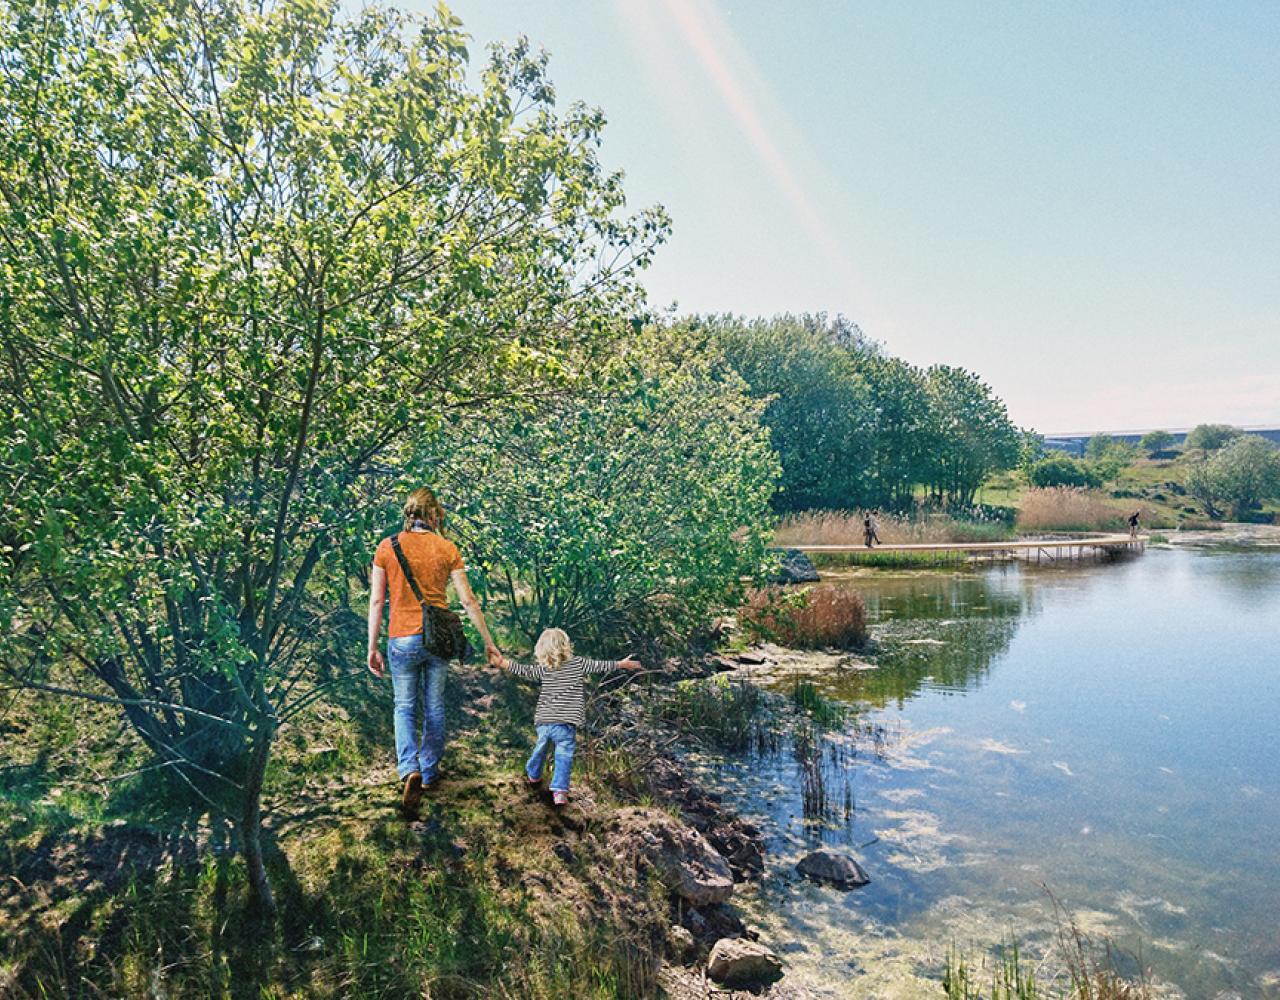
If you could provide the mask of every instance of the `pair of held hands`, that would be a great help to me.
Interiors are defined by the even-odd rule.
[[[495,668],[505,668],[511,662],[494,646],[490,646],[485,649],[488,666]],[[628,655],[624,659],[617,661],[618,668],[628,670],[641,670],[642,664],[632,656]]]
[[[368,651],[368,668],[378,679],[386,676],[386,666],[381,650],[375,647]],[[495,645],[488,645],[486,649],[486,659],[489,666],[495,668],[504,668],[510,662]],[[642,664],[631,656],[627,657],[617,662],[619,669],[636,670],[641,668]]]

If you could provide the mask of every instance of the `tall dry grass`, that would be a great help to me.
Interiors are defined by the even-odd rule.
[[[1023,494],[1016,524],[1019,531],[1119,531],[1127,528],[1127,517],[1133,509],[1123,509],[1094,491],[1077,487],[1028,488]]]
[[[852,648],[862,645],[867,638],[865,604],[857,593],[847,588],[830,584],[819,584],[799,589],[776,586],[754,592],[740,613],[739,621],[746,634],[755,641],[771,641],[794,648]]]
[[[997,520],[984,521],[955,518],[945,513],[926,512],[914,517],[877,513],[878,537],[883,544],[893,544],[996,541],[1008,538],[1011,533],[1009,526]],[[775,544],[782,546],[822,544],[844,545],[864,543],[864,510],[847,511],[808,511],[790,515],[783,519],[775,533]]]

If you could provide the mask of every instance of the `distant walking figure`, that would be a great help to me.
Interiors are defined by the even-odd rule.
[[[395,743],[403,813],[409,818],[416,817],[424,788],[436,782],[445,742],[444,694],[447,660],[466,653],[460,623],[450,610],[446,589],[451,581],[466,613],[484,641],[487,659],[496,664],[502,657],[489,632],[479,604],[470,587],[463,559],[456,546],[441,534],[445,512],[430,488],[413,490],[403,506],[404,531],[382,540],[376,550],[372,567],[368,619],[368,667],[376,677],[384,678],[388,669],[378,646],[385,600],[390,595],[387,653],[393,686]],[[424,642],[424,627],[430,627],[432,643],[429,649]]]
[[[1130,530],[1130,538],[1137,538],[1139,529],[1140,511],[1136,511],[1128,518],[1128,522]]]
[[[878,525],[872,514],[868,513],[864,518],[863,526],[864,528],[864,540],[866,547],[871,548],[873,544],[880,543],[878,535]]]

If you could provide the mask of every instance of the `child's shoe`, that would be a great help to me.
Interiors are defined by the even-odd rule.
[[[534,778],[529,776],[526,771],[524,775],[526,783],[529,788],[536,788],[541,786],[541,778]]]
[[[567,792],[557,790],[552,793],[553,804],[556,806],[563,806],[567,805],[569,801],[569,797]]]

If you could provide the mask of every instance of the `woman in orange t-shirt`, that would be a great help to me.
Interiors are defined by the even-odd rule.
[[[394,692],[394,723],[398,772],[402,787],[402,806],[407,816],[416,816],[424,787],[435,783],[445,742],[444,691],[447,662],[425,651],[422,632],[422,609],[394,553],[389,537],[378,545],[372,566],[368,622],[368,667],[380,679],[388,672],[379,645],[384,603],[390,593],[387,653]],[[426,603],[448,609],[447,586],[451,580],[464,609],[483,640],[489,662],[501,662],[501,655],[491,636],[479,604],[470,588],[463,559],[456,546],[441,534],[445,512],[430,489],[419,488],[410,494],[404,506],[404,530],[397,538]]]

